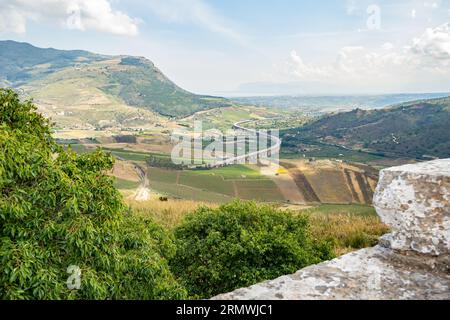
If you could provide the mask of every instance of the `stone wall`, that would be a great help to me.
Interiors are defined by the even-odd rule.
[[[382,171],[374,199],[374,204],[378,214],[385,223],[391,227],[392,233],[382,238],[378,246],[358,251],[324,263],[303,269],[294,274],[218,296],[212,299],[232,300],[323,299],[450,299],[450,159],[390,168]]]

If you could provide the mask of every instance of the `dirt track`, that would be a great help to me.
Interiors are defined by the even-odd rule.
[[[139,165],[135,163],[134,163],[136,171],[141,180],[141,184],[140,185],[137,189],[134,195],[134,200],[141,202],[146,201],[150,199],[150,192],[149,185],[150,183],[148,177],[147,170],[146,170]]]

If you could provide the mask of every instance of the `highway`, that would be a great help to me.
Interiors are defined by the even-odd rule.
[[[266,136],[267,141],[271,141],[272,146],[268,148],[247,154],[229,158],[218,161],[211,165],[211,167],[219,167],[236,164],[237,163],[245,163],[249,159],[257,159],[259,158],[266,159],[268,154],[273,155],[279,153],[281,147],[282,141],[279,137],[274,136],[270,135],[258,130],[245,128],[243,125],[248,123],[255,122],[254,120],[245,120],[235,123],[232,129],[239,130],[250,133],[250,136]],[[275,142],[275,144],[272,143]]]

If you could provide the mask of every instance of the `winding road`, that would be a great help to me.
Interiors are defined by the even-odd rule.
[[[278,137],[271,135],[265,133],[260,131],[243,127],[243,125],[247,123],[256,122],[255,120],[245,120],[236,123],[233,125],[233,129],[242,131],[247,132],[253,135],[259,136],[263,136],[267,137],[267,141],[271,141],[273,145],[268,148],[247,154],[229,158],[218,161],[213,164],[212,167],[220,167],[245,162],[249,159],[256,159],[265,158],[269,154],[274,154],[279,153],[281,146],[282,140]],[[272,142],[275,141],[275,144]]]

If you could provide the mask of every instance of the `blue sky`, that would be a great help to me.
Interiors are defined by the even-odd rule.
[[[175,82],[186,89],[200,93],[231,95],[266,94],[331,94],[450,91],[450,7],[450,0],[399,0],[395,1],[309,0],[145,0],[0,0],[0,39],[10,39],[29,42],[38,46],[65,49],[83,49],[106,54],[126,54],[144,56],[150,59]]]

